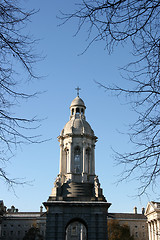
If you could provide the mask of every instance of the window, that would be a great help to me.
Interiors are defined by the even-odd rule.
[[[83,115],[84,113],[84,109],[82,107],[81,112]]]
[[[72,109],[72,115],[74,115],[74,109]]]
[[[80,148],[81,147],[77,146],[74,151],[74,167],[75,173],[80,173]]]

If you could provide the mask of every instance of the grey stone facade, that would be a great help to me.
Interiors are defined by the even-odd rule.
[[[74,222],[78,222],[85,226],[86,230],[87,230],[86,237],[82,238],[83,239],[90,240],[100,240],[107,239],[107,212],[109,205],[108,203],[101,202],[71,202],[73,201],[66,202],[60,201],[54,202],[47,202],[48,212],[47,211],[46,233],[46,239],[49,240],[53,239],[56,240],[67,239],[66,234],[67,227]],[[75,240],[82,239],[80,237],[75,234],[71,235],[69,239],[73,239]]]

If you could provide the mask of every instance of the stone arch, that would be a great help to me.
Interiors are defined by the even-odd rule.
[[[75,219],[71,219],[67,224],[65,230],[65,240],[87,240],[88,238],[88,230],[86,222],[82,219],[78,218],[73,218]]]
[[[78,106],[76,109],[76,114],[79,114],[80,112],[80,108]]]

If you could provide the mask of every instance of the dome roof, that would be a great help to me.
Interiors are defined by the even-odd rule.
[[[70,108],[76,106],[81,106],[85,108],[86,108],[83,100],[78,96],[72,101]]]
[[[83,100],[78,96],[72,101],[72,102],[70,107],[71,111],[70,119],[66,124],[61,132],[60,136],[64,137],[67,135],[85,135],[90,136],[96,138],[92,129],[90,125],[86,120],[85,115],[85,111],[84,111],[86,107]]]
[[[71,120],[67,122],[62,131],[60,135],[63,136],[67,135],[68,134],[86,134],[91,136],[95,136],[94,133],[94,132],[88,122],[84,119],[77,118],[79,119],[71,119]]]

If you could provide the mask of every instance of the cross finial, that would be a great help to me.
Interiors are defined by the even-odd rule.
[[[82,89],[78,87],[74,89],[77,90],[77,95],[79,98],[79,91]]]

